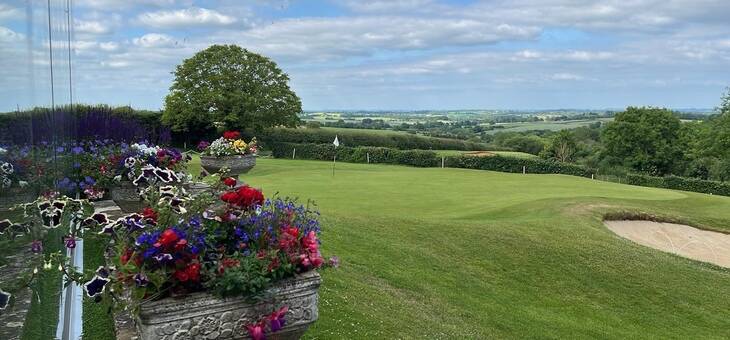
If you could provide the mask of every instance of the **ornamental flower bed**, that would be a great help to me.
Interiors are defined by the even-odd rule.
[[[211,173],[216,173],[225,168],[228,169],[229,174],[236,176],[243,173],[246,173],[255,166],[258,149],[256,138],[252,138],[247,144],[240,136],[242,135],[237,131],[225,131],[222,136],[211,143],[202,140],[198,145],[198,149],[201,153],[201,164],[204,169]]]

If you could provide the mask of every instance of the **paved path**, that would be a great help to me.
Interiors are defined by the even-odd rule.
[[[620,236],[626,238],[642,245],[672,253],[695,260],[712,263],[723,267],[730,268],[730,235],[717,232],[703,230],[685,225],[647,221],[604,221],[607,227]]]
[[[12,293],[14,300],[13,304],[0,312],[0,339],[7,340],[15,340],[20,338],[26,315],[31,305],[31,298],[32,292],[30,288],[26,287]],[[5,287],[15,281],[24,274],[28,272],[32,260],[38,256],[31,253],[29,243],[23,250],[18,253],[4,258],[9,264],[0,267],[0,288]]]

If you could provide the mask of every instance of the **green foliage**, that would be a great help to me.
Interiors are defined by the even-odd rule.
[[[175,79],[165,100],[165,107],[162,120],[175,131],[182,132],[192,131],[198,133],[214,130],[214,123],[221,124],[228,129],[252,129],[258,131],[265,128],[279,125],[296,126],[299,122],[297,115],[302,111],[300,98],[288,87],[289,78],[271,59],[234,45],[213,45],[185,60],[174,71]]]
[[[578,150],[578,147],[576,137],[570,130],[562,130],[553,136],[550,142],[543,151],[543,155],[547,158],[562,162],[572,162]]]
[[[680,121],[671,110],[648,107],[628,107],[625,111],[617,114],[614,121],[608,124],[602,135],[602,141],[604,145],[604,153],[611,163],[623,165],[637,171],[653,175],[662,175],[671,173],[681,168],[684,157],[683,152],[684,146],[680,144]]]
[[[268,130],[257,136],[265,145],[275,143],[298,143],[331,144],[336,135],[343,146],[354,147],[360,146],[385,147],[405,150],[412,149],[435,150],[481,150],[490,149],[489,145],[454,139],[427,137],[410,134],[385,131],[378,133],[371,131],[341,129],[337,130],[323,129],[294,129],[277,128]]]
[[[672,175],[664,177],[656,177],[638,174],[629,174],[626,176],[627,184],[670,189],[697,192],[717,195],[730,196],[730,183],[682,177]]]
[[[368,154],[371,163],[391,164],[397,164],[421,167],[433,167],[440,163],[440,159],[434,151],[420,150],[402,150],[379,147],[349,147],[341,146],[336,148],[331,144],[306,144],[276,143],[271,145],[272,155],[277,158],[291,158],[294,153],[294,149],[296,149],[295,158],[301,159],[324,160],[333,160],[336,152],[337,160],[346,162],[359,163],[365,163],[368,159]]]
[[[211,287],[207,287],[215,294],[223,297],[234,296],[244,296],[253,297],[259,294],[269,286],[268,269],[264,266],[262,261],[258,261],[250,256],[238,256],[234,258],[240,262],[240,266],[226,269],[220,277],[214,281]]]

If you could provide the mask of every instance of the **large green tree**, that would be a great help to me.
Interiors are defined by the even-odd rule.
[[[573,162],[578,149],[578,145],[575,134],[568,130],[561,130],[553,136],[548,145],[547,144],[543,153],[542,153],[546,158],[553,159],[560,162]]]
[[[680,137],[681,121],[673,112],[667,109],[648,107],[628,107],[625,111],[617,114],[613,122],[609,123],[603,132],[601,138],[604,148],[604,155],[610,163],[622,165],[632,169],[654,175],[665,175],[682,168],[684,164],[684,147]]]
[[[257,131],[274,126],[295,126],[300,122],[297,114],[302,111],[300,98],[288,87],[289,78],[271,59],[234,45],[213,45],[182,62],[173,73],[175,78],[165,102],[162,120],[176,132],[200,132],[213,130],[214,126],[230,129],[249,129]]]

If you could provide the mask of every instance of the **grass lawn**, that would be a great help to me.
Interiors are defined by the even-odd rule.
[[[340,163],[333,178],[329,162],[259,159],[257,167],[242,178],[252,185],[263,188],[265,193],[311,198],[317,201],[323,216],[323,247],[325,254],[341,256],[342,268],[325,272],[320,298],[320,319],[308,332],[306,338],[548,338],[727,338],[730,315],[730,271],[647,248],[615,236],[600,223],[604,212],[630,210],[655,213],[705,227],[730,231],[730,198],[631,186],[561,175],[521,175],[474,170],[426,168]]]

